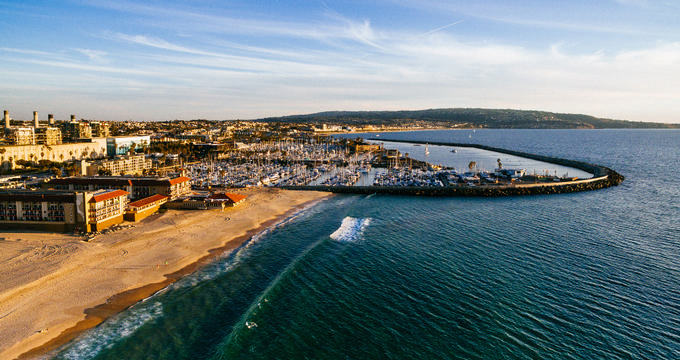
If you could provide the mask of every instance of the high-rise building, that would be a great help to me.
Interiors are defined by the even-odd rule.
[[[5,138],[8,145],[32,145],[36,144],[35,128],[31,127],[11,127],[5,129]]]
[[[72,122],[62,123],[62,132],[64,139],[70,142],[75,142],[81,139],[87,139],[92,138],[92,130],[89,124],[73,120],[76,116],[72,115]]]
[[[94,122],[94,121],[89,123],[92,130],[92,137],[108,137],[110,134],[109,124],[104,122]]]
[[[36,143],[42,145],[54,145],[62,143],[62,134],[60,129],[56,127],[43,127],[35,129]]]

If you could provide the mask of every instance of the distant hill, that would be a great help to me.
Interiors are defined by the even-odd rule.
[[[680,128],[680,124],[671,124],[627,121],[599,118],[587,115],[554,113],[544,111],[501,109],[458,108],[435,109],[408,111],[335,111],[323,112],[305,115],[298,115],[258,119],[265,122],[275,122],[342,125],[379,125],[392,126],[407,125],[427,127],[463,127],[486,128],[561,129],[585,128],[590,129],[615,128]]]

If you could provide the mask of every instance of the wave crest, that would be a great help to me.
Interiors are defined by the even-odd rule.
[[[361,218],[345,217],[342,222],[339,228],[330,235],[331,238],[337,241],[348,242],[356,242],[359,238],[365,229],[370,223],[371,218]]]

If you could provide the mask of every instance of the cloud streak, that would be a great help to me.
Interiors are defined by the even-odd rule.
[[[58,46],[71,51],[51,51],[49,46],[21,46],[9,43],[0,49],[5,63],[0,76],[11,81],[0,85],[0,92],[16,94],[46,94],[39,101],[57,106],[69,92],[82,97],[85,91],[89,101],[82,104],[103,119],[130,117],[129,112],[137,112],[142,119],[161,120],[181,117],[248,118],[336,109],[355,110],[448,107],[502,107],[590,113],[594,115],[646,121],[644,109],[655,98],[660,108],[671,109],[680,96],[677,86],[680,69],[680,43],[660,40],[644,46],[629,44],[623,49],[607,43],[593,49],[560,38],[550,38],[538,44],[499,37],[471,35],[470,29],[488,24],[473,16],[475,9],[455,13],[455,18],[465,18],[451,23],[452,13],[444,13],[434,21],[395,28],[375,17],[345,14],[322,7],[317,17],[292,20],[284,15],[276,19],[253,11],[247,16],[226,10],[208,13],[196,8],[161,7],[135,3],[97,0],[96,7],[127,14],[125,24],[119,26],[114,22],[91,32],[81,45]],[[507,18],[537,28],[553,26],[539,21],[525,22],[509,14]],[[109,112],[116,107],[103,104],[117,104],[127,112],[116,115]],[[440,2],[423,2],[432,9],[445,5]],[[587,29],[589,24],[576,24],[575,30]],[[20,85],[18,74],[28,80]],[[97,106],[104,108],[109,113],[98,112]]]

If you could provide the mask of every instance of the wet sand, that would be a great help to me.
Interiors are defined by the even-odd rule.
[[[270,226],[302,206],[325,197],[328,193],[259,188],[235,191],[249,196],[245,203],[224,211],[187,211],[171,210],[163,214],[156,214],[138,223],[122,223],[134,226],[100,236],[89,242],[73,235],[32,232],[0,232],[0,355],[0,359],[40,358],[50,351],[67,342],[84,330],[94,327],[109,317],[162,289],[183,276],[192,272],[216,257],[235,249],[255,234]]]

